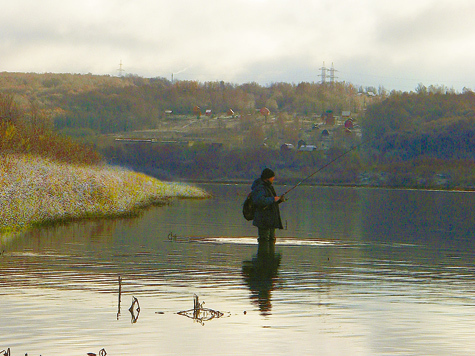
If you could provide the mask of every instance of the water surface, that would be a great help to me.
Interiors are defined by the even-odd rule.
[[[298,187],[280,209],[286,229],[279,232],[275,255],[265,260],[257,258],[256,229],[241,217],[241,204],[250,187],[242,185],[203,185],[215,198],[208,200],[178,200],[167,206],[148,209],[142,216],[132,219],[86,221],[33,231],[2,247],[5,251],[0,258],[0,351],[9,347],[14,355],[84,355],[105,348],[108,355],[251,355],[257,354],[298,355],[469,355],[475,350],[475,286],[473,209],[475,197],[474,193],[318,187]],[[221,312],[222,317],[205,320],[179,315],[180,311],[192,310],[194,294],[209,309]],[[134,297],[139,301],[140,310],[129,311]],[[119,275],[122,279],[119,299]],[[277,186],[278,193],[286,188]]]

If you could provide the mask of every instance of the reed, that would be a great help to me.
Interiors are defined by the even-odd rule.
[[[139,209],[154,203],[162,203],[174,198],[208,198],[207,192],[187,184],[163,182],[148,176],[121,168],[96,165],[79,165],[60,163],[47,158],[30,155],[3,154],[0,158],[0,237],[5,237],[35,226],[60,221],[96,217],[120,216],[134,213]]]

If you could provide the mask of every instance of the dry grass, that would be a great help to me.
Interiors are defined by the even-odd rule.
[[[56,221],[94,217],[116,216],[133,213],[139,208],[158,202],[163,202],[172,198],[204,198],[208,197],[207,193],[198,188],[178,183],[165,183],[145,175],[118,168],[102,166],[84,166],[60,164],[48,159],[27,155],[4,155],[0,156],[0,238],[10,235],[31,227]]]

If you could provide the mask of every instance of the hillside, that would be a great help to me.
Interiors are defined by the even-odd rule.
[[[385,179],[387,185],[418,187],[440,185],[449,188],[473,188],[475,184],[475,94],[469,91],[461,94],[436,91],[434,92],[407,93],[396,93],[385,100],[370,107],[361,123],[368,145],[366,152],[369,161],[373,163],[374,170],[386,173]]]
[[[193,81],[178,81],[173,83],[163,78],[143,78],[135,76],[119,77],[65,74],[4,73],[0,74],[0,92],[13,94],[18,104],[27,106],[31,103],[46,111],[54,120],[55,128],[72,135],[120,133],[139,130],[160,129],[167,116],[167,112],[176,115],[196,116],[200,113],[204,115],[208,110],[214,118],[225,116],[231,108],[235,116],[254,114],[263,107],[267,107],[271,113],[281,112],[294,113],[303,117],[310,117],[330,110],[337,115],[349,110],[357,115],[374,99],[362,94],[366,91],[347,83],[322,84],[310,83],[289,84],[285,83],[275,83],[267,87],[252,83],[239,85],[222,82],[213,82],[201,83]],[[199,113],[194,109],[199,106]]]
[[[12,95],[19,109],[25,108],[29,111],[28,134],[19,138],[16,144],[31,152],[34,143],[43,142],[38,149],[51,141],[36,128],[51,127],[55,132],[91,143],[108,162],[129,167],[165,179],[212,180],[250,180],[265,166],[270,165],[279,170],[282,180],[294,181],[302,178],[348,150],[357,147],[351,153],[313,177],[308,183],[325,184],[346,184],[429,188],[472,188],[475,184],[472,172],[475,156],[474,94],[469,91],[458,94],[440,87],[419,87],[417,92],[405,93],[395,92],[372,95],[368,88],[357,88],[347,83],[320,84],[314,83],[275,83],[265,87],[252,83],[239,85],[221,82],[204,83],[183,81],[171,82],[163,78],[118,77],[64,74],[0,73],[0,91]],[[292,144],[296,148],[302,143],[315,146],[315,151],[303,152],[296,149],[281,150],[282,144]],[[97,159],[91,151],[84,159]],[[73,141],[69,141],[67,151],[72,153]],[[352,125],[345,127],[349,116]]]

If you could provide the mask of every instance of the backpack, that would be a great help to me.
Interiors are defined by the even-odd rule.
[[[243,204],[243,208],[242,210],[244,218],[249,221],[254,219],[254,215],[256,208],[251,196],[252,193],[249,193],[245,200]]]

